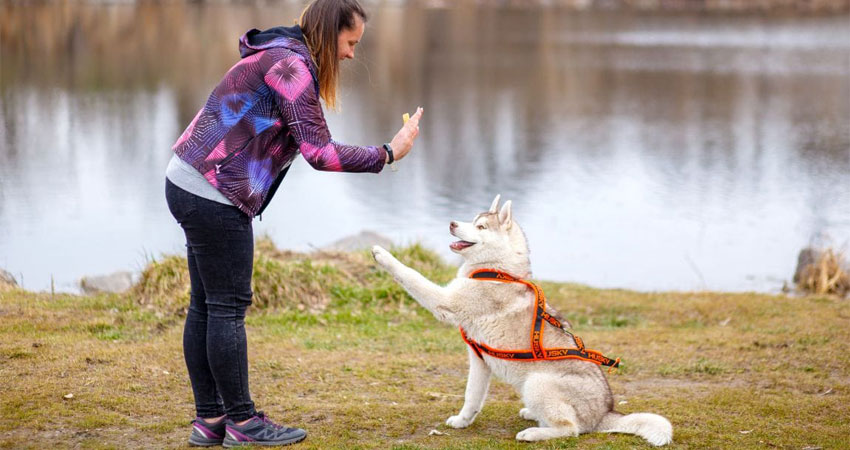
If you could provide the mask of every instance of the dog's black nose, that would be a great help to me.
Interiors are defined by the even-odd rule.
[[[458,227],[458,225],[455,221],[451,221],[453,222],[450,222],[450,231],[454,231],[453,230]]]

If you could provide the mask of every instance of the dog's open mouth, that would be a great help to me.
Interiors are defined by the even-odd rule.
[[[459,251],[469,247],[475,244],[476,243],[461,240],[460,241],[452,242],[454,243],[450,244],[450,248],[453,250]]]

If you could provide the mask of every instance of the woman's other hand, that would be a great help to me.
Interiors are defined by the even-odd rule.
[[[394,137],[390,143],[393,151],[395,161],[402,160],[412,148],[414,141],[418,135],[419,131],[419,122],[424,110],[420,107],[418,107],[416,113],[410,117],[410,118]]]

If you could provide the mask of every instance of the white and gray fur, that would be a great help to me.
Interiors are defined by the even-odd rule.
[[[392,274],[413,298],[442,322],[463,327],[469,338],[499,349],[530,349],[531,318],[534,313],[534,293],[523,284],[475,280],[468,276],[477,269],[497,269],[527,280],[531,276],[528,245],[524,234],[512,217],[510,200],[500,208],[497,195],[488,212],[478,214],[471,223],[451,222],[450,233],[473,246],[451,249],[464,258],[455,279],[445,286],[436,285],[400,262],[381,246],[371,249],[377,262]],[[517,433],[516,439],[520,441],[537,441],[594,432],[630,433],[640,436],[656,447],[672,442],[672,424],[662,416],[650,413],[622,414],[613,410],[613,397],[602,368],[593,363],[571,359],[552,361],[523,362],[498,359],[487,355],[481,359],[468,347],[469,371],[464,404],[459,413],[448,418],[447,425],[456,428],[464,428],[470,425],[482,408],[488,391],[490,377],[494,374],[513,386],[521,395],[525,407],[518,412],[520,416],[538,424]],[[575,347],[575,342],[570,336],[549,325],[545,325],[542,342],[544,347]]]

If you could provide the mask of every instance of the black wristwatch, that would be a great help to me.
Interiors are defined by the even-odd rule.
[[[388,164],[392,164],[394,161],[394,154],[392,148],[389,143],[386,143],[382,145],[384,149],[388,155],[389,159],[387,163]]]

